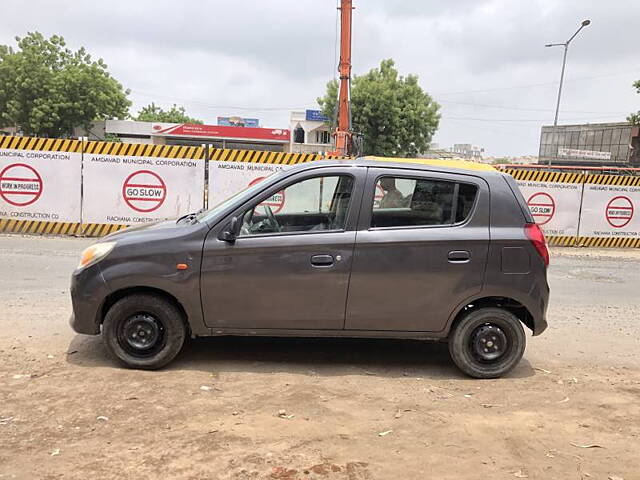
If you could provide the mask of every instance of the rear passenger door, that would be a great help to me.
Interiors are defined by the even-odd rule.
[[[347,305],[345,330],[410,331],[440,332],[444,329],[450,314],[456,306],[482,289],[489,242],[489,191],[487,183],[478,176],[459,174],[448,174],[407,169],[369,168],[365,190],[361,207]]]

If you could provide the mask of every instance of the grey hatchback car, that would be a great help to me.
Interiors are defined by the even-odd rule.
[[[448,341],[451,358],[462,371],[475,378],[496,378],[508,372],[521,360],[525,347],[524,323],[536,336],[545,331],[549,291],[546,274],[549,258],[544,236],[533,219],[513,178],[492,168],[458,161],[444,166],[435,162],[362,158],[358,160],[313,162],[278,172],[208,210],[172,220],[131,228],[112,234],[86,249],[72,277],[73,329],[80,334],[102,334],[109,354],[126,367],[145,369],[162,368],[179,353],[186,338],[225,335],[398,338]]]

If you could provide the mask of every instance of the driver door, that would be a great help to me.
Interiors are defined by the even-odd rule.
[[[201,279],[201,295],[206,325],[213,328],[230,329],[289,329],[293,330],[316,329],[343,329],[348,286],[355,241],[355,229],[366,169],[323,168],[310,170],[285,179],[261,193],[211,230],[204,245]],[[219,234],[235,216],[243,226],[234,242],[219,240]]]

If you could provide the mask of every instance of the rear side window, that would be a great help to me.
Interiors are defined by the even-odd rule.
[[[387,176],[383,176],[377,180],[372,213],[371,227],[435,226],[440,226],[463,222],[468,217],[475,202],[478,186],[471,184],[429,179],[421,179]]]
[[[475,185],[463,183],[458,183],[458,187],[457,206],[456,210],[455,223],[459,223],[465,221],[469,215],[474,204],[477,193],[478,187]]]

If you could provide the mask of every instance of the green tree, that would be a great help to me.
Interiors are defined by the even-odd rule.
[[[190,117],[186,114],[185,108],[174,104],[170,109],[166,111],[152,103],[151,104],[141,109],[136,118],[137,121],[175,123],[202,124],[202,120],[197,119]]]
[[[626,120],[635,125],[640,125],[640,111],[630,114],[630,116]],[[636,92],[640,94],[640,79],[632,85],[636,88]]]
[[[352,80],[351,97],[352,121],[354,131],[364,135],[364,153],[386,156],[414,156],[427,150],[432,138],[438,127],[440,118],[438,104],[419,86],[417,75],[400,76],[392,59],[382,60],[379,68],[375,68],[360,76],[354,76]],[[334,123],[338,98],[338,81],[334,80],[328,83],[325,96],[317,99],[322,111]]]
[[[511,163],[511,160],[507,158],[497,158],[492,161],[492,164],[497,165],[507,164]]]
[[[0,127],[13,126],[29,135],[55,137],[72,135],[74,127],[90,128],[92,121],[127,117],[130,102],[127,98],[128,93],[117,80],[110,76],[102,59],[93,60],[83,47],[74,52],[67,48],[63,37],[54,35],[47,40],[41,33],[28,33],[25,38],[16,37],[17,50],[5,45],[0,46]]]

